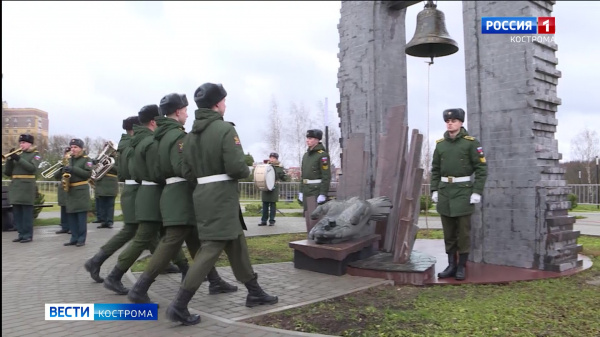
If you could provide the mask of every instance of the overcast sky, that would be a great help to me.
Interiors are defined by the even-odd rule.
[[[191,129],[194,108],[193,92],[203,82],[222,83],[228,92],[226,119],[236,123],[243,147],[258,160],[267,156],[270,151],[263,142],[272,97],[276,98],[281,110],[287,110],[291,101],[305,104],[315,112],[317,102],[328,98],[330,111],[334,111],[339,98],[337,85],[340,2],[49,2],[6,2],[2,1],[2,99],[12,108],[32,107],[47,111],[50,117],[50,134],[71,134],[78,137],[103,137],[115,141],[120,139],[122,118],[136,114],[144,104],[157,104],[164,95],[173,92],[186,93],[190,102],[187,130]],[[569,160],[570,141],[585,126],[598,129],[600,115],[596,99],[600,72],[600,50],[595,31],[600,13],[600,3],[559,1],[555,6],[558,69],[563,73],[558,86],[558,96],[563,100],[557,115],[559,124],[556,136],[563,159]],[[408,56],[409,127],[418,129],[432,140],[440,138],[444,130],[441,111],[449,107],[466,107],[462,18],[462,2],[438,2],[438,9],[445,12],[449,34],[459,43],[459,53],[437,60],[431,69],[429,124],[427,120],[427,66],[423,59]],[[423,9],[422,3],[410,7],[407,13],[407,42],[413,37],[417,13]]]

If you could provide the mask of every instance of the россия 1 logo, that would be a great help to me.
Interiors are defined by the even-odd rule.
[[[481,33],[484,34],[555,34],[555,17],[481,17]]]

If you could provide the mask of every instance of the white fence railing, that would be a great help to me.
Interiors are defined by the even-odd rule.
[[[598,205],[598,193],[600,185],[596,184],[573,184],[567,186],[571,188],[571,193],[577,195],[579,204],[587,204]],[[45,195],[45,202],[52,204],[57,203],[57,191],[60,185],[60,181],[37,181],[36,183],[40,192]],[[256,202],[261,201],[261,192],[253,182],[239,182],[241,194],[240,201],[247,202]],[[279,184],[279,193],[281,201],[293,201],[298,195],[300,182],[283,182]],[[421,190],[422,195],[429,195],[429,184],[423,184]],[[119,200],[124,183],[119,183],[119,194],[117,197],[117,203]],[[10,180],[2,180],[2,185],[6,186],[10,184]],[[331,183],[333,188],[338,183]]]

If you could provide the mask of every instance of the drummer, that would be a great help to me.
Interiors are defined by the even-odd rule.
[[[277,182],[282,181],[286,181],[287,177],[283,167],[279,161],[279,154],[275,152],[271,152],[269,156],[268,163],[274,168],[275,178],[275,186],[273,190],[263,190],[261,195],[262,203],[263,203],[262,210],[262,214],[261,221],[258,226],[267,226],[267,220],[269,220],[269,226],[274,226],[275,222],[276,208],[276,204],[279,200],[279,187]]]

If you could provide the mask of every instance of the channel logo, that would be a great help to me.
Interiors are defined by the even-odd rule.
[[[555,17],[481,17],[481,33],[484,34],[555,34]]]
[[[157,304],[148,304],[150,303],[138,304],[129,303],[127,304],[95,304],[62,303],[58,304],[45,304],[45,320],[87,321],[98,320],[158,320],[158,308]]]

